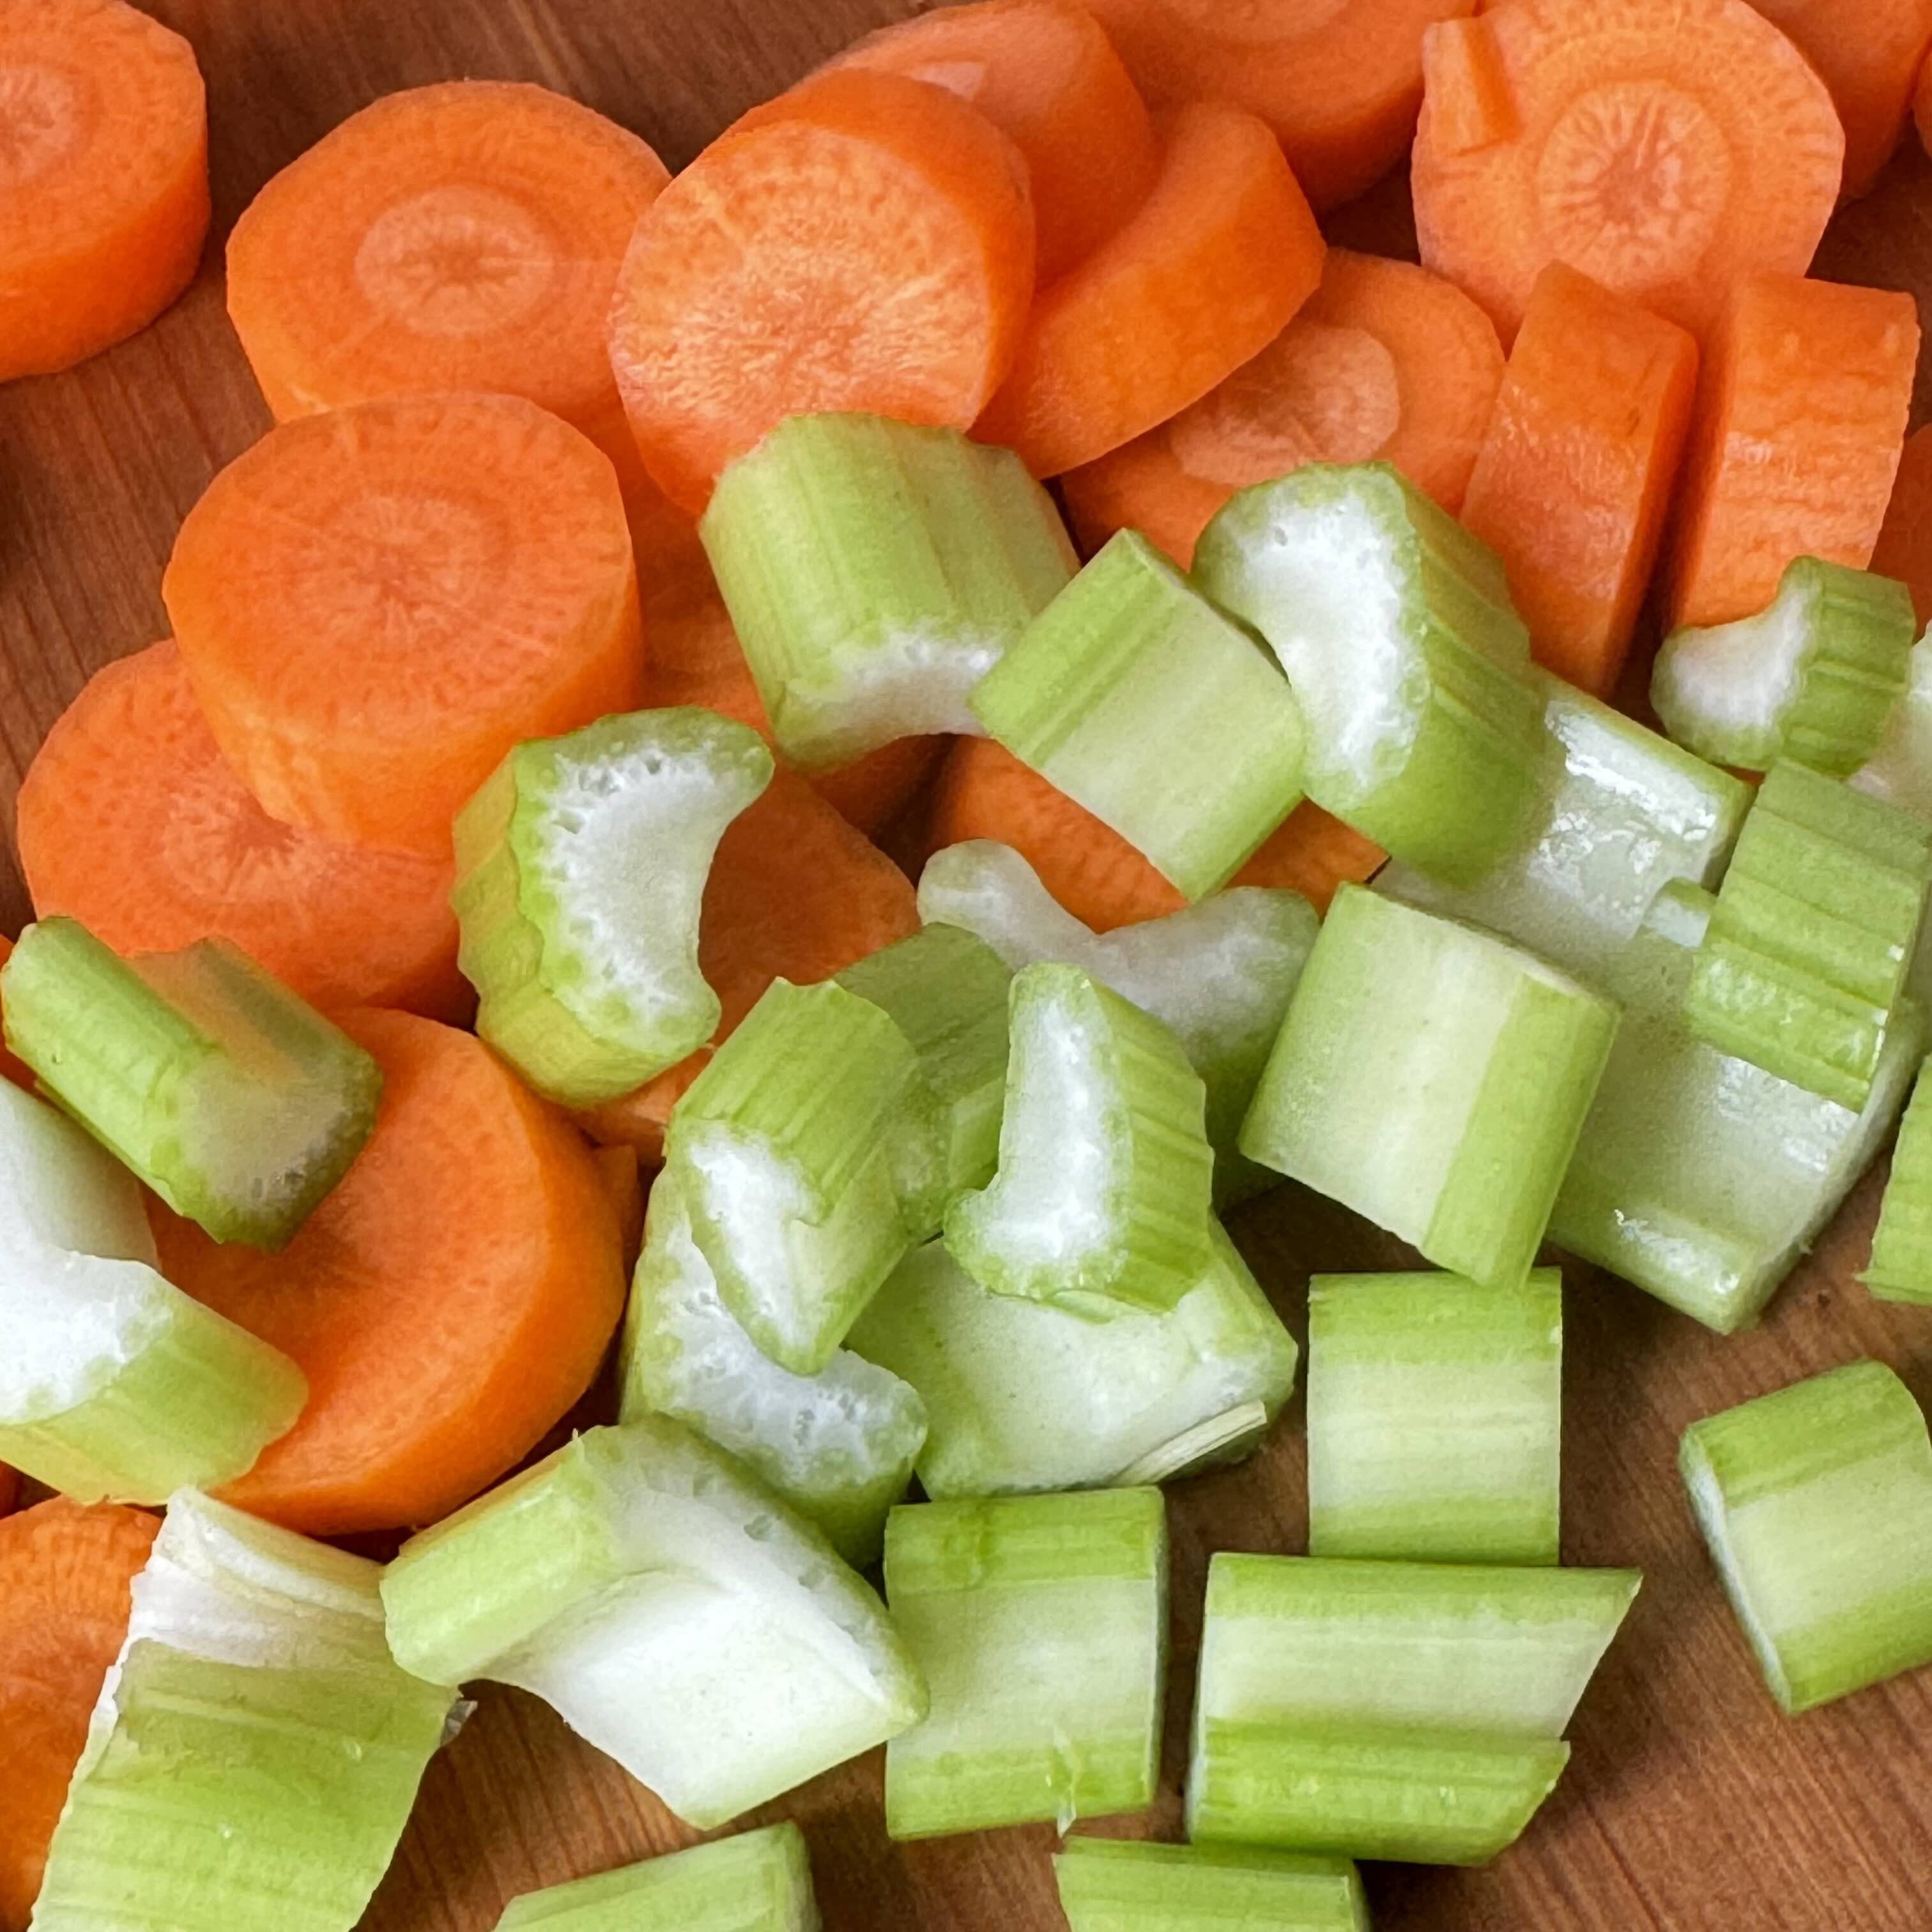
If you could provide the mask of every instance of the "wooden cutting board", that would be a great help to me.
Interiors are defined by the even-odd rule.
[[[1932,1919],[1932,1672],[1792,1721],[1774,1712],[1722,1601],[1673,1474],[1677,1434],[1699,1415],[1864,1354],[1886,1360],[1932,1402],[1932,1312],[1884,1309],[1857,1287],[1882,1177],[1870,1176],[1755,1334],[1724,1342],[1625,1286],[1581,1268],[1568,1272],[1564,1556],[1569,1563],[1641,1565],[1644,1590],[1577,1717],[1571,1769],[1522,1844],[1484,1872],[1377,1867],[1368,1876],[1381,1932],[1925,1932]],[[677,166],[727,121],[865,29],[912,9],[900,0],[148,0],[152,10],[194,40],[210,82],[218,226],[222,233],[270,174],[377,93],[459,75],[534,80],[571,93],[645,135]],[[268,424],[223,310],[217,251],[190,296],[147,334],[68,376],[0,388],[0,778],[7,801],[44,730],[93,668],[163,634],[158,580],[178,520],[215,472]],[[370,1932],[486,1932],[511,1894],[681,1845],[689,1836],[623,1774],[530,1699],[486,1688],[472,1723],[432,1767],[396,1864],[364,1922]],[[1049,1932],[1058,1927],[1045,1828],[896,1847],[884,1836],[878,1755],[818,1780],[768,1813],[805,1826],[830,1932]],[[1204,1567],[1211,1550],[1294,1551],[1304,1546],[1304,1485],[1298,1402],[1256,1462],[1174,1490],[1174,1642],[1164,1799],[1154,1816],[1101,1828],[1174,1835]],[[1240,1216],[1235,1232],[1298,1333],[1310,1271],[1399,1265],[1400,1251],[1340,1210],[1288,1188]],[[1914,145],[1827,239],[1820,273],[1932,292],[1932,168]],[[1337,228],[1386,248],[1402,232],[1403,197],[1388,190]],[[0,863],[0,910],[12,932],[28,911],[10,852]]]

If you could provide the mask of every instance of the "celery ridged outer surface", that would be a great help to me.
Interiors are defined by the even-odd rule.
[[[1882,1299],[1932,1305],[1932,1086],[1922,1067],[1896,1140],[1868,1268],[1862,1279],[1874,1296]]]
[[[1072,1932],[1370,1932],[1370,1918],[1359,1874],[1347,1858],[1312,1857],[1237,1846],[1174,1845],[1076,1836],[1067,1840],[1054,1860],[1060,1902]]]

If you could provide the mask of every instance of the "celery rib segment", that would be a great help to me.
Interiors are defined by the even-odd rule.
[[[1176,1845],[1076,1836],[1068,1839],[1053,1860],[1059,1900],[1072,1932],[1370,1932],[1370,1921],[1359,1874],[1350,1859],[1308,1856],[1240,1846]]]
[[[1854,788],[1923,819],[1932,819],[1932,631],[1915,643],[1907,659],[1905,689],[1869,758],[1847,781]]]
[[[1932,1306],[1932,1087],[1922,1066],[1902,1119],[1874,1236],[1869,1263],[1862,1280],[1875,1298]]]

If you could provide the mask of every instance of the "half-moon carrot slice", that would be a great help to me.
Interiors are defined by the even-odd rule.
[[[473,1036],[410,1015],[360,1010],[338,1017],[382,1066],[384,1083],[375,1130],[345,1178],[278,1256],[213,1242],[196,1227],[150,1204],[164,1274],[190,1294],[291,1356],[308,1378],[310,1398],[296,1425],[222,1494],[233,1504],[310,1534],[331,1536],[422,1526],[448,1514],[519,1462],[590,1385],[622,1310],[625,1288],[620,1229],[606,1180],[578,1132],[535,1097]]]
[[[1472,294],[1511,340],[1540,270],[1554,259],[1700,334],[1718,320],[1732,285],[1751,272],[1803,273],[1839,195],[1844,135],[1826,84],[1789,40],[1744,0],[1510,0],[1478,16],[1432,27],[1424,42],[1426,89],[1414,152],[1412,178],[1421,260]]]
[[[269,814],[340,839],[446,856],[452,816],[516,742],[562,732],[635,703],[641,678],[640,618],[624,503],[610,460],[562,422],[520,398],[465,394],[380,401],[283,424],[223,471],[184,522],[162,587],[190,681],[220,749]]]
[[[209,221],[206,93],[193,50],[184,39],[121,0],[10,0],[0,9],[0,380],[64,370],[139,332],[171,304],[194,278]]]
[[[1883,522],[1869,562],[1876,573],[1904,582],[1911,592],[1919,624],[1932,623],[1932,424],[1918,429],[1906,439]]]

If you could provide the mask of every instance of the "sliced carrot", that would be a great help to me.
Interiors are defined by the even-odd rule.
[[[26,1932],[51,1838],[105,1677],[122,1644],[130,1616],[131,1582],[144,1565],[160,1523],[158,1516],[112,1504],[83,1507],[57,1497],[0,1521],[0,1932]]]
[[[447,903],[452,870],[447,861],[336,842],[268,818],[226,764],[195,702],[176,646],[164,642],[99,670],[50,732],[19,790],[15,818],[21,866],[38,915],[75,916],[118,952],[172,951],[210,934],[226,938],[296,991],[318,1005],[400,1005],[442,1017],[460,1017],[469,1004],[456,964],[456,926]]]
[[[1426,92],[1414,151],[1412,180],[1421,258],[1480,302],[1510,340],[1542,268],[1558,260],[1700,334],[1718,320],[1731,286],[1751,272],[1804,273],[1838,197],[1844,137],[1828,92],[1802,53],[1744,0],[1508,0],[1475,16],[1432,28],[1424,42]]]
[[[1786,563],[1801,554],[1861,569],[1870,563],[1894,484],[1909,410],[1921,332],[1911,295],[1790,277],[1764,276],[1742,284],[1708,350],[1678,506],[1667,602],[1672,624],[1711,625],[1746,616],[1769,603]]]
[[[622,1264],[627,1270],[634,1266],[641,1246],[646,1199],[638,1153],[632,1145],[620,1144],[595,1146],[591,1156],[618,1223]]]
[[[1502,556],[1516,606],[1529,627],[1537,661],[1586,689],[1604,697],[1615,689],[1654,564],[1694,400],[1698,355],[1695,339],[1680,327],[1619,298],[1560,262],[1544,269],[1528,303],[1462,508],[1463,523]]]
[[[66,369],[143,328],[185,290],[196,271],[209,221],[206,98],[202,77],[190,44],[145,14],[117,0],[10,0],[0,9],[0,380]]]
[[[636,703],[641,678],[640,618],[625,507],[611,464],[580,434],[525,400],[470,394],[380,401],[284,424],[223,471],[184,522],[162,586],[189,679],[220,749],[270,815],[346,840],[446,856],[452,817],[515,742],[567,730]]]
[[[1312,203],[1324,211],[1361,193],[1397,162],[1410,141],[1422,92],[1420,37],[1430,23],[1473,11],[1478,0],[1089,0],[1150,100],[1161,104],[1202,98],[1227,100],[1257,113],[1272,125]]]
[[[292,1357],[308,1379],[309,1400],[296,1424],[222,1494],[234,1504],[310,1534],[331,1536],[418,1526],[440,1519],[514,1466],[592,1382],[620,1313],[626,1292],[620,1231],[604,1179],[577,1131],[536,1100],[472,1036],[412,1016],[358,1009],[340,1022],[379,1061],[385,1079],[375,1130],[347,1174],[278,1256],[213,1242],[195,1226],[150,1204],[164,1272],[188,1292]]]
[[[1313,292],[1320,278],[1324,244],[1310,209],[1267,125],[1250,114],[1222,104],[1187,105],[1165,119],[1162,165],[1154,190],[1132,218],[1078,266],[1045,290],[1036,302],[1010,376],[974,429],[980,439],[1015,448],[1038,476],[1056,476],[1121,446],[1198,400],[1269,343]]]
[[[1905,440],[1886,516],[1870,560],[1870,569],[1905,583],[1910,590],[1919,623],[1932,622],[1932,424],[1915,431]]]

